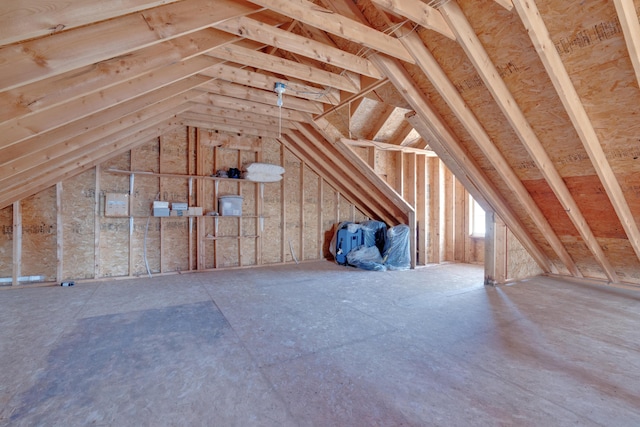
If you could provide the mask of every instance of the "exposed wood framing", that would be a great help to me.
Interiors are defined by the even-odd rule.
[[[20,48],[10,45],[0,49],[0,73],[3,77],[3,89],[7,90],[71,70],[106,60],[191,32],[213,25],[223,20],[252,13],[258,9],[244,2],[240,3],[228,0],[217,1],[213,3],[207,0],[184,0],[176,3],[164,5],[138,13],[132,14],[54,34],[49,37],[41,38],[21,43]],[[98,43],[100,48],[96,49]]]
[[[304,0],[250,0],[251,2],[270,9],[289,17],[364,46],[384,53],[398,59],[412,63],[413,59],[399,42],[398,40],[361,23],[320,7],[311,2]]]
[[[486,176],[462,148],[450,131],[441,123],[442,134],[438,135],[431,128],[425,120],[414,112],[407,118],[418,132],[425,135],[429,140],[433,149],[471,194],[483,207],[487,211],[495,211],[500,215],[536,261],[544,272],[558,272],[556,268],[550,261],[547,255],[541,250],[513,212],[505,202]]]
[[[17,201],[13,203],[13,215],[12,219],[13,225],[13,230],[12,235],[13,241],[12,248],[13,254],[12,277],[12,285],[14,286],[19,285],[19,280],[21,275],[22,255],[22,221],[21,202]]]
[[[613,0],[618,16],[619,21],[622,27],[629,55],[636,74],[636,81],[640,88],[640,24],[633,0]]]
[[[427,256],[428,252],[428,234],[429,230],[428,223],[428,192],[429,192],[426,167],[428,159],[425,155],[420,155],[416,165],[416,194],[417,194],[415,206],[417,223],[417,246],[418,256],[417,265],[426,265],[428,262]]]
[[[64,191],[62,182],[57,182],[55,186],[56,190],[56,280],[59,284],[63,280],[64,262],[64,255],[63,251],[64,243],[63,210],[62,196]]]
[[[293,33],[246,17],[243,17],[224,21],[216,25],[218,29],[281,49],[313,59],[364,75],[379,79],[383,77],[379,70],[367,59],[349,53],[342,50]]]
[[[424,3],[417,0],[370,0],[375,4],[385,9],[405,17],[426,28],[437,32],[455,41],[456,36],[450,27],[443,18],[441,13],[436,9]]]
[[[507,280],[507,230],[503,221],[492,212],[487,212],[485,217],[486,221],[485,231],[485,285],[495,285],[503,283]]]
[[[560,57],[551,40],[546,27],[535,4],[528,1],[514,0],[514,5],[553,84],[584,146],[617,215],[635,252],[637,258],[640,259],[640,231],[623,193],[619,183],[603,150],[598,137],[567,71]]]
[[[441,7],[444,17],[455,33],[460,44],[477,71],[518,137],[561,204],[587,246],[611,282],[616,283],[619,279],[612,265],[605,255],[593,232],[587,223],[580,209],[531,126],[493,64],[475,32],[467,20],[464,14],[456,2],[449,2]]]
[[[93,22],[109,19],[176,1],[178,0],[122,0],[112,3],[106,3],[101,0],[84,0],[80,2],[64,2],[52,3],[47,7],[38,8],[34,7],[29,9],[28,20],[23,17],[9,16],[0,28],[0,45],[8,44],[17,41],[43,36],[89,24]]]
[[[359,85],[356,86],[352,80],[344,76],[308,66],[295,61],[275,57],[266,53],[258,52],[254,50],[235,45],[227,45],[225,46],[211,50],[208,55],[224,60],[244,64],[278,74],[285,74],[301,80],[318,84],[322,86],[331,87],[353,93],[360,91]]]
[[[578,277],[582,276],[576,266],[549,223],[533,200],[528,192],[494,144],[476,117],[471,111],[428,49],[419,40],[413,33],[401,39],[409,48],[418,60],[418,64],[467,130],[474,138],[487,157],[491,161],[506,183],[530,213],[532,219],[543,233],[562,262],[572,274]],[[378,57],[382,61],[388,64],[390,68],[389,73],[395,76],[399,89],[404,91],[410,97],[416,111],[426,123],[439,115],[429,106],[423,94],[417,90],[406,72],[388,60]],[[446,139],[448,145],[454,144],[455,139],[451,133],[440,125],[441,130],[434,133],[440,136],[449,135]],[[544,270],[549,271],[550,266],[546,256],[540,256],[539,249],[536,258]],[[528,240],[531,244],[527,249],[531,249],[536,245],[531,243],[531,237],[520,227],[520,231],[516,231],[523,242]],[[485,174],[477,174],[471,179],[474,183]],[[516,223],[510,222],[509,227],[516,226]],[[498,209],[493,204],[492,209]],[[482,181],[488,181],[485,177]]]
[[[292,80],[277,77],[235,67],[223,64],[219,64],[202,73],[203,75],[250,87],[258,88],[272,92],[277,82],[281,82],[285,84],[287,88],[286,97],[294,96],[325,104],[329,104],[334,105],[340,102],[340,95],[339,90],[332,88],[320,88]]]
[[[511,0],[494,0],[495,2],[509,11],[513,9],[513,4]]]

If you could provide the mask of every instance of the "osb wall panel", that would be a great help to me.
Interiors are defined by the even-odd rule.
[[[304,195],[304,199],[302,204],[304,219],[303,237],[304,247],[304,252],[301,258],[305,260],[314,259],[318,259],[319,255],[319,245],[322,243],[318,241],[319,229],[318,231],[319,195],[319,176],[307,167],[303,169]]]
[[[358,146],[350,146],[351,150],[355,152],[364,162],[368,164],[369,162],[369,149],[368,147]]]
[[[7,278],[11,278],[13,271],[13,206],[8,206],[0,210],[0,277]]]
[[[543,272],[538,265],[529,254],[518,239],[513,234],[508,228],[507,231],[507,280],[516,280],[536,276],[542,274]]]
[[[282,198],[281,183],[265,183],[264,188],[263,208],[264,222],[264,229],[262,233],[262,242],[261,246],[262,250],[262,261],[266,264],[277,263],[282,262],[281,248],[283,235],[282,234],[281,220],[282,216]]]
[[[284,165],[286,172],[284,178],[285,183],[284,188],[286,228],[285,243],[287,250],[285,250],[285,261],[292,261],[294,254],[297,260],[301,260],[301,249],[300,245],[301,233],[301,189],[300,185],[301,171],[301,161],[288,150],[285,150],[284,160],[286,165]]]
[[[375,171],[385,182],[395,189],[397,181],[396,170],[396,159],[398,155],[398,152],[389,150],[376,150],[375,161]]]
[[[172,217],[161,219],[161,272],[184,271],[189,270],[189,222],[187,218]],[[188,173],[189,164],[188,159],[188,145],[186,128],[178,128],[160,137],[160,172],[184,175]],[[160,177],[160,188],[161,200],[171,202],[188,202],[189,188],[187,179],[179,177]]]
[[[161,271],[160,258],[160,218],[151,218],[153,201],[160,199],[160,181],[158,177],[138,174],[134,179],[134,192],[130,199],[131,207],[131,213],[134,217],[134,228],[131,238],[132,275],[141,275],[148,274],[147,263],[151,273],[157,273]],[[131,150],[131,169],[135,171],[160,172],[160,150],[159,139],[155,138]]]
[[[323,191],[321,204],[323,223],[323,234],[324,238],[323,251],[323,256],[327,258],[331,257],[330,247],[330,243],[336,231],[336,227],[338,222],[336,215],[337,206],[336,201],[336,191],[329,185],[325,182],[323,182]]]
[[[21,276],[43,276],[45,281],[52,281],[56,279],[57,257],[57,230],[56,188],[54,186],[21,201],[22,219],[22,257]]]
[[[265,183],[263,202],[264,227],[261,240],[262,259],[263,263],[267,264],[283,262],[281,249],[283,242],[283,230],[281,225],[282,215],[282,188],[284,185],[284,181],[273,183]],[[270,138],[265,138],[262,143],[262,161],[271,164],[282,165],[281,158],[281,150],[283,149],[280,143],[275,140]],[[285,169],[284,178],[292,172]]]
[[[116,193],[125,194],[129,193],[129,177],[125,175],[118,175],[104,172],[109,169],[130,170],[130,153],[126,152],[102,164],[100,176],[100,203],[98,211],[99,217],[99,260],[98,277],[125,276],[129,274],[129,218],[122,218],[104,217],[105,193]]]
[[[95,272],[95,214],[95,202],[96,176],[94,168],[77,176],[64,181],[62,185],[62,193],[61,198],[63,234],[62,239],[63,263],[62,280],[94,278]]]

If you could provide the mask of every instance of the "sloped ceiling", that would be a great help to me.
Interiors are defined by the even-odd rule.
[[[249,0],[117,0],[4,0],[0,6],[0,209],[179,125],[186,125],[279,139],[356,200],[368,212],[392,222],[407,220],[412,209],[358,162],[347,147],[351,139],[433,149],[484,206],[500,216],[546,272],[640,284],[640,89],[640,25],[638,21],[639,0],[438,0]],[[282,109],[276,105],[275,83],[285,83]],[[349,186],[340,177],[349,174],[353,164],[360,166]]]

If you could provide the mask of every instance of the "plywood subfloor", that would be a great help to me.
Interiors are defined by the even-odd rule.
[[[356,426],[582,425],[637,426],[640,420],[640,317],[638,293],[563,282],[552,278],[539,278],[498,288],[482,287],[482,267],[461,264],[439,265],[406,272],[371,272],[343,267],[324,261],[304,264],[107,282],[79,283],[73,288],[56,287],[0,290],[0,425],[120,425]]]

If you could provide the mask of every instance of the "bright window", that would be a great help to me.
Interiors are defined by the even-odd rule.
[[[469,216],[470,222],[469,227],[471,237],[485,237],[485,212],[479,204],[469,195],[470,205],[470,209]]]

